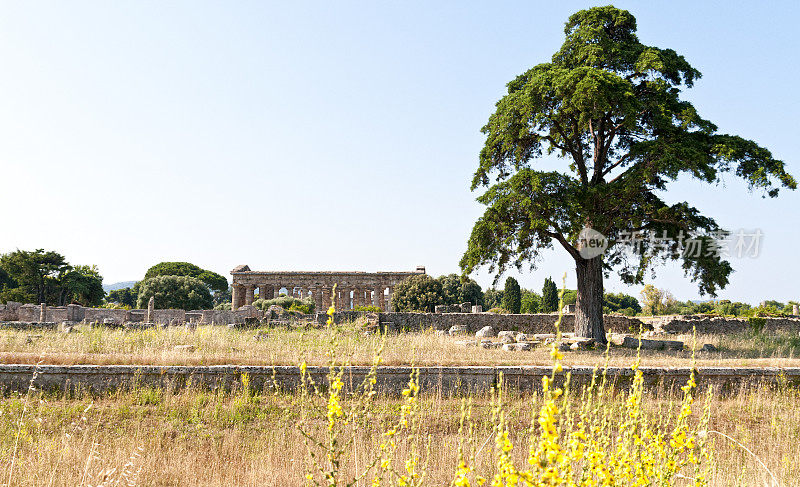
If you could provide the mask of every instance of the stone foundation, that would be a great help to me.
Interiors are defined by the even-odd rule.
[[[0,394],[27,391],[35,370],[37,374],[34,385],[39,389],[50,391],[67,391],[82,390],[96,393],[136,387],[178,388],[188,386],[215,389],[234,389],[242,387],[242,374],[247,374],[250,386],[253,390],[271,390],[277,386],[280,390],[292,391],[298,387],[301,377],[297,366],[140,366],[118,365],[114,366],[70,365],[0,365]],[[546,366],[462,366],[458,367],[419,367],[419,377],[421,393],[455,394],[486,393],[503,378],[506,388],[525,392],[541,391],[542,377],[551,374],[551,368]],[[754,368],[698,367],[695,378],[700,389],[712,384],[718,392],[730,391],[744,384],[759,383],[800,386],[800,368]],[[642,367],[645,387],[651,389],[662,388],[679,392],[679,387],[685,384],[691,372],[691,368]],[[384,366],[378,368],[376,388],[379,392],[397,396],[407,385],[412,368],[404,366]],[[563,372],[556,375],[556,383],[561,385],[567,373],[571,373],[571,388],[578,388],[591,382],[594,366],[564,366]],[[609,381],[617,387],[624,389],[631,383],[634,373],[630,367],[609,367],[606,374]],[[346,367],[342,376],[346,389],[351,390],[363,382],[370,367]],[[317,385],[326,386],[328,368],[309,366],[306,371]]]

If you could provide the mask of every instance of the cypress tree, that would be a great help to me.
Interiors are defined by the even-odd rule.
[[[554,281],[549,277],[545,279],[542,294],[542,311],[546,313],[557,311],[559,301],[557,288]]]
[[[521,305],[521,290],[517,281],[513,277],[509,277],[506,279],[503,297],[503,308],[512,313],[516,314],[520,313]]]

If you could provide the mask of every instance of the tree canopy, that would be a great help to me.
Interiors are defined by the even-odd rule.
[[[196,265],[186,262],[162,262],[149,268],[145,274],[144,278],[146,279],[158,276],[164,276],[168,275],[175,276],[186,276],[196,278],[202,281],[215,293],[226,292],[228,288],[228,280],[223,276],[214,272],[203,269]]]
[[[73,302],[89,306],[93,306],[101,304],[105,294],[102,288],[102,277],[96,267],[83,265],[73,266],[68,263],[63,255],[57,252],[39,249],[32,251],[18,250],[0,256],[0,301],[14,301],[37,304],[43,302],[50,305],[65,305]]]
[[[726,173],[743,179],[751,189],[774,198],[781,187],[796,189],[796,183],[781,161],[755,142],[736,135],[719,133],[716,125],[702,117],[691,103],[681,98],[682,91],[692,87],[702,74],[674,50],[645,45],[638,40],[635,17],[627,11],[608,6],[579,11],[570,17],[565,27],[565,41],[549,62],[536,65],[507,84],[507,91],[481,131],[487,136],[471,188],[487,188],[477,199],[487,208],[475,224],[460,264],[465,275],[484,265],[499,275],[509,266],[534,268],[538,257],[556,242],[574,258],[578,275],[576,330],[589,323],[592,335],[602,334],[602,276],[615,267],[626,284],[641,283],[646,272],[665,260],[680,260],[685,273],[697,284],[701,293],[713,294],[726,285],[733,267],[718,253],[684,253],[682,238],[692,236],[706,249],[712,246],[713,236],[722,231],[716,221],[687,202],[666,202],[663,197],[670,183],[685,175],[709,184],[717,184]],[[656,246],[645,240],[635,256],[623,244],[626,234],[644,231],[667,238]],[[608,247],[601,256],[587,254],[579,236],[588,229],[605,237]],[[566,162],[561,171],[536,169],[532,163],[546,156],[553,156]]]
[[[187,310],[209,309],[213,307],[213,299],[206,283],[193,277],[185,276],[164,275],[149,278],[140,282],[139,291],[137,299],[137,307],[142,309],[147,307],[150,297],[154,297],[154,306],[158,309],[182,309]]]

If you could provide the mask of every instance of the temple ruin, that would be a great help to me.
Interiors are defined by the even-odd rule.
[[[232,311],[246,305],[251,305],[256,298],[256,289],[259,298],[270,299],[278,297],[283,289],[287,295],[301,299],[308,297],[313,298],[317,310],[323,311],[332,305],[334,284],[336,287],[335,303],[337,311],[349,310],[361,306],[375,305],[385,311],[390,311],[392,293],[395,286],[408,277],[425,273],[425,266],[418,266],[414,272],[313,272],[293,271],[287,272],[253,271],[245,264],[232,269]]]

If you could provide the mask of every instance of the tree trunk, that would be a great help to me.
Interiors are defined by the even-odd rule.
[[[577,282],[577,296],[575,314],[575,332],[578,337],[594,338],[597,343],[605,344],[606,340],[603,319],[603,288],[602,257],[596,257],[588,260],[580,258],[576,260]]]

